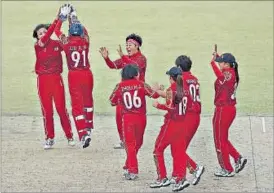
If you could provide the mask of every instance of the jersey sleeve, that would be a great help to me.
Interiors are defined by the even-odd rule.
[[[122,59],[123,61],[128,64],[130,63],[131,64],[135,64],[140,68],[145,68],[146,66],[146,62],[147,64],[146,58],[142,55],[139,57],[135,59],[137,60],[132,60],[128,57],[130,56],[124,55],[123,54]]]
[[[223,74],[219,68],[218,68],[216,63],[213,59],[211,62],[211,65],[214,72],[218,79],[219,78],[223,78]]]
[[[45,35],[39,40],[42,44],[43,45],[47,43],[47,42],[50,38],[53,33],[57,23],[58,19],[55,19],[48,29]]]
[[[174,93],[170,87],[168,90],[167,88],[166,95],[166,103],[164,104],[158,104],[156,108],[162,110],[166,110],[168,111],[173,109]]]
[[[105,61],[107,65],[110,69],[120,69],[124,67],[124,64],[122,59],[118,59],[114,61],[111,61],[109,57],[108,57],[104,59],[106,60]]]
[[[148,84],[144,83],[145,95],[151,98],[154,98],[155,99],[160,97],[160,95],[156,92],[152,90],[152,89]]]
[[[114,106],[118,105],[119,103],[120,94],[119,89],[119,84],[117,84],[109,98],[111,105]]]

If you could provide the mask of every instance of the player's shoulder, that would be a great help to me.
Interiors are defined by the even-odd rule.
[[[121,84],[122,83],[117,83],[114,88],[114,91],[116,91],[120,88]]]
[[[147,60],[146,56],[141,53],[140,58],[144,61],[146,62]]]

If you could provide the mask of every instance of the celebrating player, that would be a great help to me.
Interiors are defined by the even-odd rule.
[[[37,85],[43,117],[46,139],[44,146],[44,149],[50,149],[54,144],[54,139],[55,135],[54,131],[53,108],[53,101],[54,101],[56,109],[59,115],[62,127],[68,140],[68,144],[72,146],[76,145],[73,139],[73,135],[69,118],[66,108],[65,99],[65,94],[63,80],[61,74],[63,70],[62,64],[63,65],[61,52],[62,48],[59,41],[50,38],[59,20],[58,16],[51,25],[41,24],[37,25],[33,32],[33,38],[37,39],[34,48],[35,48],[36,58],[35,71],[37,75]]]
[[[72,109],[72,113],[75,123],[78,132],[79,138],[82,142],[83,148],[88,147],[91,140],[90,135],[93,128],[93,98],[92,94],[93,88],[93,75],[90,69],[90,65],[88,56],[89,52],[89,37],[87,31],[77,18],[75,9],[70,5],[65,5],[61,10],[60,16],[63,18],[63,21],[69,16],[69,36],[67,37],[60,30],[62,23],[60,19],[56,24],[55,33],[62,43],[62,46],[66,55],[67,63],[69,71],[68,76],[69,89],[71,98]]]
[[[199,88],[200,86],[197,78],[191,72],[192,63],[191,59],[187,56],[186,55],[182,55],[177,58],[175,62],[176,66],[181,68],[182,72],[183,81],[184,89],[184,93],[190,93],[189,95],[185,96],[187,99],[185,102],[185,116],[183,128],[184,128],[184,135],[187,149],[190,142],[197,130],[199,126],[200,122],[201,104],[200,99],[200,93]],[[192,173],[194,177],[192,183],[194,185],[196,185],[199,181],[201,176],[204,171],[204,167],[197,165],[186,153],[187,161],[187,166],[189,169],[190,173]],[[171,147],[171,152],[174,153],[173,149]],[[173,174],[174,177],[177,174]],[[173,179],[172,182],[174,181]]]
[[[158,179],[149,186],[152,188],[158,188],[171,185],[171,181],[167,178],[167,174],[164,159],[164,151],[170,144],[173,151],[173,173],[175,180],[175,185],[172,191],[180,191],[189,186],[189,182],[186,179],[186,146],[183,127],[184,126],[185,112],[187,97],[186,98],[187,93],[183,93],[184,89],[183,90],[182,72],[180,68],[176,67],[172,67],[166,74],[168,74],[171,85],[167,90],[164,95],[166,99],[166,104],[160,104],[156,100],[153,106],[159,109],[166,110],[168,111],[165,117],[164,123],[156,140],[153,154],[158,175]]]
[[[215,49],[211,63],[212,68],[217,78],[215,82],[215,97],[214,101],[215,107],[215,111],[213,119],[213,125],[214,139],[217,156],[221,168],[219,171],[215,172],[215,176],[224,177],[231,177],[235,175],[233,168],[230,162],[230,156],[234,157],[235,163],[235,172],[237,173],[241,171],[244,167],[247,162],[247,159],[243,158],[239,153],[233,146],[228,139],[228,135],[229,129],[236,115],[236,90],[238,86],[239,82],[238,64],[234,56],[230,53],[225,53],[220,56],[217,53],[217,49]],[[218,65],[214,63],[218,61]]]
[[[142,38],[136,34],[132,34],[126,37],[126,49],[128,53],[128,55],[123,54],[121,46],[119,46],[118,53],[119,54],[121,58],[114,61],[110,60],[108,51],[106,47],[101,47],[99,51],[104,59],[109,68],[114,69],[121,69],[125,66],[130,64],[134,64],[138,66],[140,75],[139,80],[144,81],[145,83],[146,62],[146,57],[141,53],[140,48],[142,45]],[[119,149],[124,148],[123,140],[122,123],[122,116],[121,112],[123,108],[122,107],[121,105],[117,105],[116,108],[116,119],[117,129],[119,134],[120,142],[118,145],[114,146],[115,149]]]
[[[137,154],[142,145],[143,141],[143,137],[146,125],[146,102],[145,95],[153,98],[157,98],[160,96],[150,88],[151,87],[144,82],[139,80],[140,73],[138,67],[135,65],[131,65],[129,64],[124,67],[122,71],[122,80],[116,87],[110,97],[110,101],[112,106],[121,105],[122,109],[122,130],[124,134],[123,142],[124,142],[127,155],[127,159],[123,168],[125,171],[125,178],[128,180],[136,180],[138,172],[138,167]]]

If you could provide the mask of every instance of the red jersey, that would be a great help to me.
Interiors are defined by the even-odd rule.
[[[197,78],[190,72],[183,72],[182,74],[184,91],[184,95],[185,99],[184,100],[186,107],[184,113],[188,113],[188,112],[192,113],[196,113],[200,114],[201,112],[201,105],[200,96],[200,92],[199,87],[200,89],[200,85]]]
[[[56,25],[55,32],[57,36],[60,40],[65,39],[62,44],[64,52],[65,52],[67,61],[68,69],[71,70],[85,70],[90,69],[90,65],[88,56],[89,52],[89,38],[87,30],[84,27],[84,35],[83,37],[79,36],[70,36],[66,38],[64,34],[60,30],[62,23],[61,21],[58,21]]]
[[[140,51],[135,54],[131,56],[129,56],[125,55],[121,57],[121,58],[114,61],[112,61],[108,58],[105,59],[106,63],[109,67],[109,68],[114,69],[121,69],[127,65],[132,64],[134,64],[138,66],[139,67],[139,71],[140,75],[139,80],[145,82],[145,76],[147,64],[147,60],[145,56],[144,56]]]
[[[90,69],[90,65],[88,57],[89,51],[89,43],[85,38],[78,36],[69,36],[68,39],[68,43],[63,45],[64,53],[65,51],[67,61],[68,69],[71,70],[81,70]]]
[[[123,106],[123,113],[129,114],[133,113],[134,114],[146,114],[146,101],[145,96],[151,97],[154,98],[158,98],[159,94],[158,93],[153,91],[150,86],[142,81],[134,79],[130,79],[132,80],[127,80],[123,81],[116,85],[116,87],[110,97],[110,101],[112,106],[121,105]]]
[[[61,51],[63,50],[59,41],[50,39],[50,37],[52,34],[56,25],[57,21],[58,20],[54,20],[54,21],[50,26],[46,33],[41,39],[36,42],[34,46],[36,55],[36,59],[35,70],[36,74],[40,75],[45,74],[58,74],[62,73],[63,70],[62,65],[63,65]]]
[[[185,98],[183,98],[182,102],[181,102],[177,104],[175,102],[175,97],[177,92],[176,89],[176,83],[173,83],[166,91],[166,104],[158,104],[157,107],[159,109],[169,111],[165,114],[165,118],[176,120],[183,120],[185,116],[185,108],[186,110],[185,102]]]
[[[214,61],[212,61],[211,64],[214,71],[217,77],[217,78],[214,85],[215,87],[215,97],[214,102],[215,106],[231,106],[236,105],[236,93],[237,85],[236,79],[235,72],[233,68],[226,69],[222,71],[221,72]]]

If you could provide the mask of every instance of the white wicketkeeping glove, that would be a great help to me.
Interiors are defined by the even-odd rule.
[[[59,17],[62,21],[65,21],[66,20],[68,15],[71,11],[71,6],[69,4],[65,4],[61,7]]]
[[[76,10],[71,4],[71,13],[70,11],[69,16],[70,18],[72,23],[74,23],[78,22],[77,13],[76,14]]]

